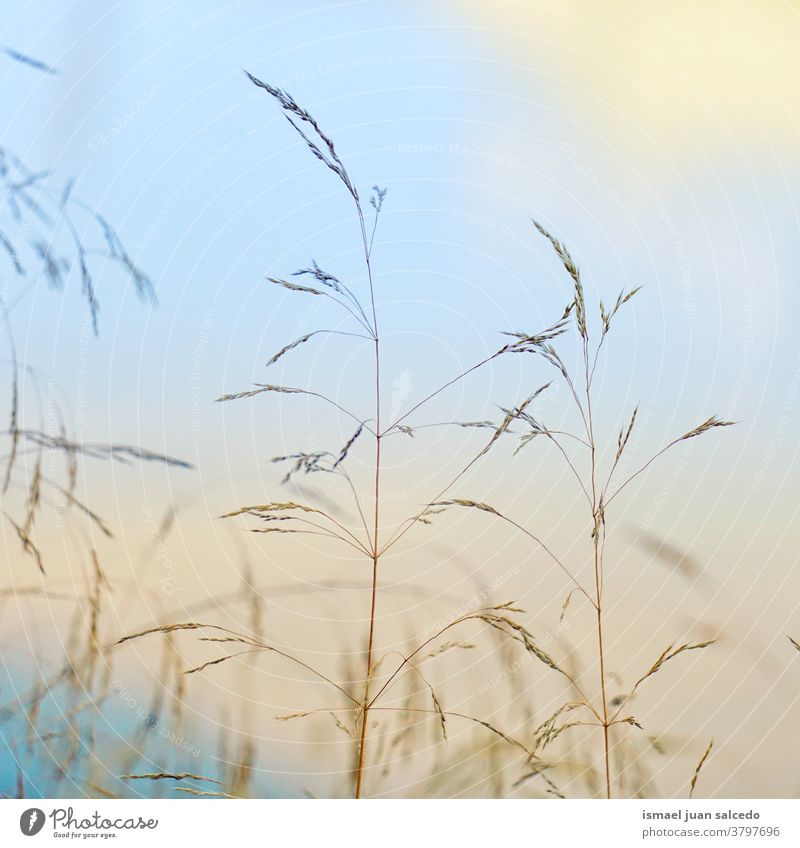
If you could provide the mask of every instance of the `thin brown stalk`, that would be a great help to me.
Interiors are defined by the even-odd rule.
[[[588,429],[591,455],[591,503],[594,526],[593,534],[596,622],[602,715],[603,745],[606,797],[612,799],[612,783],[610,763],[610,752],[608,702],[606,688],[605,652],[603,626],[603,570],[601,536],[605,534],[605,522],[602,495],[598,499],[597,484],[597,461],[592,408],[591,387],[591,375],[589,365],[589,345],[588,332],[584,335],[584,353],[585,387]]]
[[[356,773],[356,799],[361,798],[363,790],[368,718],[370,706],[369,691],[372,672],[372,661],[374,648],[376,611],[380,556],[379,539],[381,483],[381,443],[383,434],[381,427],[381,370],[380,343],[371,260],[371,249],[372,239],[368,240],[364,218],[359,199],[355,197],[361,232],[365,263],[368,276],[374,338],[375,384],[375,411],[374,520],[372,543],[372,571],[370,601],[369,628],[363,703],[360,718],[361,722]]]

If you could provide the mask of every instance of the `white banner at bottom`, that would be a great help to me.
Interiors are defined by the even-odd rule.
[[[402,848],[437,846],[480,846],[486,848],[517,845],[552,846],[556,845],[625,848],[629,846],[763,846],[800,846],[800,800],[661,801],[499,800],[378,800],[356,801],[328,800],[219,800],[197,799],[153,800],[8,800],[0,801],[0,846],[33,846],[85,842],[177,848],[216,846],[300,846]]]

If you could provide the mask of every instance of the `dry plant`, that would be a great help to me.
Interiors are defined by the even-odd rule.
[[[613,731],[624,726],[642,727],[626,709],[644,684],[678,656],[710,646],[710,641],[669,645],[626,693],[610,698],[604,635],[604,562],[608,508],[630,483],[672,446],[732,423],[712,417],[672,441],[622,481],[614,481],[636,423],[636,409],[618,435],[611,467],[600,469],[601,445],[594,426],[592,385],[599,357],[616,314],[639,290],[621,294],[610,308],[599,304],[599,324],[589,318],[579,269],[566,247],[539,224],[534,225],[554,248],[573,284],[574,296],[557,320],[538,333],[510,332],[504,345],[433,390],[404,413],[385,420],[380,313],[373,274],[373,248],[387,189],[374,186],[367,205],[332,142],[311,114],[286,93],[248,74],[249,80],[272,98],[313,155],[340,180],[353,206],[366,279],[364,293],[314,262],[287,277],[269,277],[268,282],[303,297],[317,298],[344,317],[348,325],[316,329],[288,342],[267,361],[269,367],[301,346],[331,334],[367,343],[372,369],[370,413],[349,409],[324,391],[261,382],[246,390],[221,396],[220,403],[271,395],[300,395],[326,405],[353,422],[352,434],[339,449],[289,453],[272,461],[289,466],[284,483],[300,475],[334,475],[348,490],[355,518],[351,524],[337,518],[322,500],[270,499],[231,510],[222,517],[256,519],[252,533],[310,535],[347,549],[363,566],[370,588],[363,663],[338,674],[318,668],[265,636],[258,612],[259,599],[251,581],[235,601],[249,611],[247,625],[238,629],[192,620],[175,621],[170,615],[119,640],[105,641],[100,634],[104,598],[112,583],[90,546],[87,588],[75,616],[67,664],[52,680],[43,680],[27,703],[29,727],[38,728],[43,699],[64,682],[72,687],[72,705],[62,714],[68,726],[59,732],[58,761],[66,781],[81,756],[93,757],[93,729],[79,724],[80,716],[108,696],[116,645],[157,633],[164,637],[163,670],[173,681],[173,721],[180,724],[185,679],[240,657],[273,656],[290,663],[323,684],[336,700],[324,709],[299,711],[278,718],[286,722],[319,713],[328,714],[351,742],[353,795],[367,795],[368,761],[388,769],[387,754],[403,749],[412,757],[421,723],[435,723],[440,741],[447,741],[449,722],[460,720],[490,733],[494,741],[519,754],[527,769],[514,785],[540,778],[548,794],[564,797],[551,776],[557,760],[544,758],[545,749],[573,728],[594,728],[602,735],[603,795],[616,795],[612,765]],[[578,670],[544,650],[526,625],[527,613],[513,601],[472,608],[422,638],[413,636],[414,621],[408,621],[410,647],[401,653],[381,651],[377,629],[383,558],[407,533],[456,508],[473,509],[525,535],[570,583],[562,614],[576,595],[593,611],[597,644],[598,694],[591,698],[580,685]],[[548,428],[533,414],[534,404],[549,382],[514,407],[505,408],[500,423],[484,420],[447,423],[487,431],[487,441],[419,511],[390,527],[381,511],[385,481],[382,453],[387,438],[412,438],[419,427],[410,418],[449,388],[499,358],[529,353],[545,361],[565,384],[581,420],[578,434]],[[593,582],[584,582],[538,534],[483,500],[452,496],[452,491],[471,469],[522,427],[519,450],[540,436],[555,447],[579,483],[587,508]],[[424,667],[436,657],[471,650],[477,630],[499,636],[504,660],[510,645],[565,681],[571,697],[539,725],[513,734],[480,716],[447,709]],[[85,246],[72,210],[88,214],[104,238],[103,257],[122,264],[143,296],[151,289],[105,220],[73,197],[71,184],[59,193],[49,187],[47,174],[34,174],[6,150],[0,152],[0,175],[6,182],[8,207],[19,222],[25,214],[49,229],[48,237],[28,239],[27,246],[41,262],[41,272],[52,287],[64,285],[70,267],[76,267],[96,332],[98,305],[88,261],[98,252]],[[179,463],[171,458],[130,446],[81,444],[69,438],[63,423],[57,433],[21,425],[19,375],[26,367],[18,362],[7,322],[16,301],[1,304],[11,352],[12,390],[4,486],[11,486],[26,444],[36,458],[21,519],[3,511],[24,549],[44,574],[45,562],[31,532],[48,484],[106,535],[111,532],[103,520],[76,496],[77,461],[82,457]],[[139,750],[121,778],[138,784],[173,785],[185,794],[225,797],[248,795],[256,753],[248,736],[233,756],[225,739],[220,746],[236,763],[222,779],[177,765],[134,773],[136,763],[151,763]],[[186,631],[222,652],[184,669],[174,639]],[[574,379],[553,343],[575,323],[583,356],[579,379]],[[366,491],[348,471],[353,452],[370,442],[370,483]],[[47,480],[42,473],[41,456],[46,449],[60,451],[66,458],[66,481]],[[400,726],[371,745],[369,718],[376,713],[396,716]],[[3,230],[0,240],[16,275],[25,276],[23,249]],[[56,252],[56,233],[69,236],[71,256]],[[567,440],[586,456],[585,469],[565,446]],[[691,792],[711,749],[710,744],[691,779]],[[157,692],[151,713],[162,714],[164,694]],[[106,792],[88,771],[91,791]],[[496,745],[489,749],[490,763],[496,763]],[[402,698],[399,706],[389,700],[390,694]],[[501,777],[495,792],[504,793]],[[489,765],[498,775],[502,765]]]
[[[32,683],[29,692],[16,685],[28,672],[4,664],[13,685],[14,696],[0,705],[0,723],[9,739],[25,738],[8,749],[16,762],[18,798],[30,793],[74,796],[79,785],[87,794],[114,795],[119,791],[98,784],[108,772],[98,757],[98,740],[116,721],[103,712],[115,696],[113,645],[103,634],[109,595],[120,588],[119,583],[101,564],[99,544],[114,538],[113,527],[80,496],[81,462],[87,459],[122,463],[153,462],[181,468],[192,467],[182,460],[133,445],[82,441],[72,431],[68,407],[60,401],[57,384],[44,370],[19,358],[12,326],[14,311],[40,284],[59,291],[78,281],[88,309],[92,331],[99,334],[98,275],[117,265],[143,301],[154,302],[153,288],[106,217],[75,194],[73,180],[57,185],[50,169],[34,170],[6,146],[0,146],[0,185],[4,197],[0,209],[0,267],[3,285],[0,300],[0,340],[8,349],[8,358],[1,363],[10,371],[4,455],[0,456],[1,515],[8,534],[8,551],[14,544],[36,569],[30,580],[0,589],[0,614],[11,600],[19,606],[33,654],[30,659]],[[56,525],[63,528],[64,544],[74,543],[84,566],[84,585],[62,580],[55,566],[51,571],[45,546],[37,536]],[[61,658],[50,643],[37,645],[37,603],[58,605],[71,620],[61,641],[64,654]],[[9,48],[1,49],[9,58],[43,73],[56,74],[48,65]]]
[[[52,640],[37,645],[35,612],[24,622],[34,655],[29,664],[32,683],[28,692],[18,683],[29,676],[25,666],[7,668],[13,687],[13,696],[4,686],[4,699],[0,706],[0,738],[11,741],[11,753],[17,774],[17,796],[40,795],[47,797],[129,797],[143,794],[159,796],[173,790],[190,794],[211,793],[205,783],[221,784],[216,764],[197,725],[185,711],[187,681],[180,656],[171,640],[164,641],[160,662],[156,661],[151,690],[129,684],[129,669],[120,660],[117,632],[119,615],[124,613],[124,600],[134,597],[130,583],[114,576],[114,567],[104,567],[94,549],[87,547],[91,566],[84,586],[69,584],[59,591],[57,577],[49,576],[42,587],[13,585],[0,591],[0,600],[61,602],[72,615],[60,643],[64,655],[53,649]],[[180,611],[196,614],[252,604],[252,587],[245,586],[218,599],[179,606]],[[146,588],[147,562],[154,562],[153,546],[147,545],[134,580],[137,592],[147,593],[149,606],[163,607],[162,619],[170,619],[177,609],[165,606],[162,587]],[[172,779],[144,781],[137,768],[146,776],[163,773]],[[164,525],[157,544],[162,544],[169,530]],[[247,785],[238,785],[239,794],[246,794]],[[201,778],[197,772],[212,774]]]
[[[487,421],[454,422],[462,427],[491,429],[492,437],[425,509],[393,527],[385,528],[381,508],[385,480],[381,455],[387,437],[413,435],[414,429],[403,422],[447,389],[498,358],[516,353],[521,344],[550,339],[562,331],[566,317],[534,337],[510,341],[434,390],[405,413],[387,422],[383,410],[382,339],[373,271],[373,246],[387,190],[374,185],[367,206],[331,140],[311,114],[284,91],[247,74],[251,82],[269,95],[315,157],[340,180],[354,208],[367,289],[363,294],[315,262],[286,277],[267,277],[269,283],[302,296],[324,299],[332,308],[342,311],[350,325],[345,329],[320,328],[288,342],[267,361],[269,367],[300,346],[323,335],[336,334],[367,342],[372,362],[372,413],[350,410],[325,393],[309,388],[257,382],[253,388],[219,397],[221,403],[264,395],[302,395],[329,406],[354,423],[353,433],[339,450],[301,451],[273,458],[273,462],[288,465],[284,483],[299,475],[334,475],[346,485],[357,518],[350,527],[321,504],[278,499],[242,506],[225,514],[222,518],[249,517],[259,521],[252,533],[312,535],[345,547],[363,562],[369,575],[370,597],[364,662],[354,681],[339,679],[258,635],[209,623],[187,621],[152,627],[125,637],[124,641],[156,633],[168,635],[183,631],[197,631],[201,640],[222,646],[225,652],[185,672],[196,673],[248,654],[271,654],[295,665],[330,689],[340,702],[324,710],[305,710],[278,717],[285,722],[321,712],[332,713],[338,726],[354,741],[353,793],[357,799],[365,794],[370,718],[373,713],[394,713],[402,718],[397,741],[413,736],[409,719],[431,717],[438,723],[441,741],[446,741],[449,721],[455,718],[485,729],[522,754],[543,775],[547,767],[527,745],[483,718],[448,710],[419,666],[444,652],[468,650],[474,645],[450,634],[466,625],[501,633],[505,639],[553,669],[556,665],[521,621],[524,611],[512,602],[487,605],[457,617],[395,658],[394,652],[380,653],[377,633],[382,557],[413,527],[430,523],[431,517],[456,501],[441,501],[447,491],[497,443],[515,416],[509,412],[499,427]],[[369,490],[364,491],[347,471],[352,450],[367,439],[372,443]],[[388,695],[409,678],[417,680],[400,707],[385,703]],[[416,705],[420,685],[428,698],[427,707]],[[367,500],[374,502],[371,511],[365,504]]]
[[[226,652],[186,671],[196,673],[244,655],[270,653],[298,666],[335,692],[341,703],[327,711],[350,718],[336,721],[354,741],[354,795],[364,795],[371,714],[377,710],[429,715],[438,720],[442,739],[446,739],[449,719],[459,718],[485,728],[523,755],[528,768],[517,784],[541,776],[551,794],[562,795],[547,773],[555,766],[541,755],[563,733],[575,728],[597,728],[602,736],[603,794],[610,799],[614,793],[611,734],[617,726],[642,726],[626,709],[642,687],[668,663],[687,652],[708,648],[710,641],[669,645],[626,692],[610,699],[604,633],[604,555],[609,507],[635,479],[671,447],[732,423],[712,417],[673,440],[620,482],[614,479],[636,423],[636,409],[618,434],[613,460],[605,471],[600,466],[600,446],[593,415],[593,381],[600,355],[617,313],[640,289],[621,293],[609,309],[601,301],[597,325],[588,315],[580,271],[566,247],[538,223],[534,226],[549,242],[572,281],[573,297],[557,320],[540,332],[508,332],[508,341],[494,353],[462,371],[393,420],[383,419],[380,326],[373,272],[373,246],[387,190],[374,185],[369,201],[372,212],[369,222],[360,192],[331,141],[311,114],[285,92],[247,74],[251,82],[272,97],[311,153],[341,181],[355,209],[366,280],[365,296],[315,262],[287,277],[267,277],[269,282],[297,294],[324,299],[347,316],[348,329],[318,329],[291,340],[268,360],[268,367],[318,336],[336,333],[368,342],[373,362],[373,407],[370,416],[344,407],[337,399],[317,390],[259,382],[249,389],[220,396],[221,403],[264,395],[302,395],[328,405],[356,424],[353,434],[338,451],[293,452],[272,461],[290,465],[284,483],[299,475],[333,474],[345,481],[358,517],[352,526],[338,519],[322,504],[280,499],[242,506],[222,516],[257,518],[253,532],[314,535],[346,547],[365,563],[370,576],[370,602],[364,664],[355,688],[259,636],[221,626],[190,621],[158,626],[124,637],[132,640],[152,633],[173,634],[180,631],[197,631],[203,641],[221,644]],[[391,654],[381,654],[376,633],[382,558],[412,529],[431,522],[435,516],[453,508],[474,509],[503,522],[533,541],[570,584],[561,617],[577,594],[593,610],[597,642],[598,696],[591,699],[579,684],[578,674],[544,650],[524,623],[526,612],[512,602],[478,608],[456,618],[394,660]],[[382,519],[382,449],[386,439],[397,435],[413,437],[417,428],[408,419],[451,386],[494,360],[514,354],[532,354],[545,362],[566,385],[582,425],[578,434],[548,428],[533,414],[533,403],[551,384],[545,384],[516,406],[503,410],[502,421],[447,422],[491,431],[487,442],[421,510],[395,526],[386,528]],[[483,500],[452,497],[449,492],[513,428],[524,427],[518,451],[540,436],[556,447],[579,484],[589,515],[593,581],[588,585],[536,534]],[[493,630],[565,680],[573,696],[522,741],[483,719],[448,710],[420,667],[429,658],[452,649],[473,647],[451,632],[475,625]],[[348,461],[357,441],[372,441],[370,500],[375,502],[371,511],[363,506],[366,496],[348,472]],[[553,343],[574,324],[581,347],[580,379],[574,379]],[[430,697],[428,707],[417,706],[412,688],[403,707],[385,705],[385,697],[401,678],[416,677]],[[587,454],[586,471],[582,473],[563,443],[568,440]],[[320,712],[312,709],[279,717],[288,721]]]
[[[509,332],[512,352],[533,355],[544,360],[566,386],[580,423],[578,433],[550,429],[533,414],[532,402],[552,384],[547,383],[514,408],[504,410],[505,416],[493,439],[507,431],[512,422],[525,428],[517,452],[537,438],[544,438],[556,448],[576,480],[587,511],[593,575],[591,584],[582,582],[564,560],[522,524],[485,503],[461,498],[434,501],[430,508],[441,509],[464,507],[479,510],[504,521],[536,543],[566,578],[570,587],[562,608],[562,620],[573,597],[577,596],[593,610],[597,646],[598,698],[589,698],[578,685],[575,677],[550,657],[544,662],[566,677],[578,697],[563,704],[537,729],[531,750],[535,753],[542,751],[563,733],[575,727],[594,726],[601,732],[605,797],[613,797],[615,780],[612,772],[610,735],[615,727],[627,725],[642,729],[639,719],[625,712],[641,687],[672,660],[688,652],[708,648],[714,640],[668,645],[625,693],[609,698],[608,659],[604,639],[604,554],[608,532],[609,508],[628,486],[664,454],[678,444],[734,423],[713,416],[672,440],[623,480],[614,479],[637,422],[637,408],[619,431],[609,467],[602,469],[600,461],[602,445],[595,426],[593,383],[600,355],[618,311],[636,295],[640,288],[621,292],[609,309],[600,300],[598,322],[594,322],[588,314],[580,271],[566,246],[534,220],[535,229],[549,242],[571,280],[573,297],[558,320],[544,333]],[[580,355],[579,378],[574,378],[552,341],[565,333],[573,323],[579,338]],[[711,750],[710,744],[697,768],[690,788],[693,793],[698,774]],[[570,452],[563,446],[567,439],[576,448]],[[584,452],[583,473],[577,451]]]
[[[63,290],[74,280],[78,281],[87,306],[94,335],[98,334],[99,305],[94,267],[104,271],[109,264],[119,266],[141,299],[154,302],[154,290],[148,277],[133,260],[110,221],[74,193],[74,180],[55,184],[50,169],[34,170],[6,146],[0,146],[0,187],[4,196],[0,213],[0,254],[5,260],[0,267],[4,283],[0,300],[0,337],[8,349],[8,359],[1,362],[10,372],[8,427],[2,434],[8,446],[2,470],[3,517],[18,537],[24,551],[33,558],[39,571],[45,574],[45,561],[34,539],[34,523],[43,503],[48,499],[63,511],[73,509],[85,516],[104,537],[113,535],[104,520],[77,496],[78,464],[81,457],[122,462],[153,461],[187,468],[188,463],[132,445],[78,442],[69,432],[68,412],[61,406],[48,375],[35,366],[19,359],[10,319],[15,309],[42,283],[54,290]],[[57,73],[52,67],[8,47],[1,51],[13,60],[48,74]],[[8,506],[8,492],[13,488],[23,493],[24,509],[16,516]],[[58,476],[52,463],[43,463],[45,453],[62,454],[64,463]],[[24,419],[25,399],[38,410],[30,426]]]

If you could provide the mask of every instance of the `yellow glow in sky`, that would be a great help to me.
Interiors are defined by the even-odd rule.
[[[620,133],[620,142],[642,143],[641,133],[669,150],[721,144],[746,147],[751,144],[780,146],[796,142],[800,121],[795,105],[800,66],[800,4],[791,1],[681,0],[670,2],[609,0],[493,2],[467,0],[454,4],[462,18],[497,34],[509,63],[526,65],[565,82],[557,91],[570,99],[562,107],[587,123],[598,123]]]

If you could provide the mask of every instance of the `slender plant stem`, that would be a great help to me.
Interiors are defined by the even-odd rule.
[[[612,796],[612,786],[610,768],[609,735],[609,723],[606,691],[605,660],[603,629],[602,598],[601,584],[602,580],[601,572],[600,551],[597,539],[595,539],[595,570],[597,591],[596,602],[597,629],[602,707],[602,722],[604,741],[604,758],[606,789],[606,796],[609,800]]]
[[[369,282],[374,338],[375,372],[375,446],[374,487],[374,521],[371,556],[372,564],[371,602],[370,606],[369,629],[363,702],[361,712],[361,723],[356,776],[356,788],[355,795],[358,800],[362,796],[366,749],[366,737],[370,704],[369,693],[373,660],[379,563],[381,554],[379,546],[380,498],[381,468],[381,444],[382,440],[381,419],[381,377],[380,338],[378,329],[373,280],[370,257],[372,239],[368,240],[363,214],[358,200],[356,204],[361,230],[365,260]]]
[[[602,555],[600,543],[601,535],[604,531],[603,499],[601,494],[599,500],[597,489],[597,461],[591,397],[591,382],[594,368],[590,368],[588,335],[584,334],[583,346],[587,424],[587,430],[591,453],[591,493],[593,528],[595,591],[596,621],[602,713],[603,747],[606,793],[608,799],[612,799],[612,783],[610,767],[609,732],[608,704],[606,690],[605,655],[603,629],[603,570]]]

